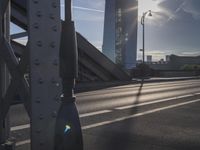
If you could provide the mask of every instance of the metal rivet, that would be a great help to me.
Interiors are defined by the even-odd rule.
[[[53,78],[51,82],[54,84],[56,83],[56,80]]]
[[[33,0],[33,1],[36,5],[39,1],[37,0]]]
[[[41,101],[39,97],[37,97],[35,102],[38,103],[42,102]]]
[[[36,23],[32,26],[36,29],[40,28],[39,27],[39,24],[37,23]]]
[[[51,42],[50,47],[55,48],[55,42]]]
[[[41,130],[39,129],[35,131],[37,132],[36,133],[40,134],[41,132]]]
[[[36,66],[40,65],[40,63],[38,59],[36,59],[35,58],[34,63]]]
[[[57,6],[56,2],[53,2],[52,5],[53,8],[57,8]]]
[[[53,25],[52,30],[56,32],[57,31],[57,27],[55,25],[54,27]]]
[[[55,60],[53,61],[53,65],[58,66],[58,62],[59,61]]]
[[[36,14],[37,17],[41,17],[42,15],[41,11],[38,11]]]
[[[40,120],[44,119],[43,115],[40,115],[39,118]]]
[[[50,19],[54,20],[55,18],[56,17],[52,14],[50,14]]]
[[[38,78],[38,83],[41,84],[43,84],[44,81],[40,78],[39,80]]]
[[[37,41],[37,46],[42,47],[42,41]]]

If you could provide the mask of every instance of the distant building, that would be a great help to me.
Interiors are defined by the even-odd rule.
[[[150,67],[156,70],[179,70],[185,65],[199,65],[200,63],[200,56],[193,57],[189,56],[182,56],[170,55],[168,59],[170,60],[167,62],[162,59],[158,62],[160,63],[155,64],[153,63],[149,64]]]
[[[114,62],[119,65],[126,69],[132,69],[132,68],[136,67],[137,45],[137,31],[138,9],[137,11],[138,5],[138,0],[125,0],[127,1],[119,0],[106,0],[105,13],[104,32],[103,45],[102,50],[104,54]]]
[[[141,60],[137,60],[137,64],[140,64],[144,61]]]
[[[147,63],[151,63],[152,61],[152,55],[147,55]]]
[[[169,62],[170,60],[170,55],[166,55],[166,62]]]
[[[200,56],[195,56],[197,57],[193,56],[195,57],[189,56],[181,56],[171,55],[170,58],[170,64],[172,69],[179,69],[185,65],[199,65],[200,63]]]
[[[164,64],[165,60],[164,62],[164,59],[160,59],[159,63]]]

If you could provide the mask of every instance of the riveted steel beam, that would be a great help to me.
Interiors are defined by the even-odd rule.
[[[9,130],[10,132],[9,123],[9,116],[7,113],[4,117],[3,113],[5,111],[3,110],[4,106],[4,103],[6,103],[5,99],[3,98],[7,90],[9,83],[9,75],[7,67],[6,62],[3,61],[2,56],[0,59],[0,145],[2,149],[5,148],[5,144],[9,136]],[[10,35],[9,37],[10,31],[9,25],[10,23],[10,12],[9,1],[7,0],[3,0],[5,1],[0,1],[0,43],[2,43],[3,39],[6,39],[8,42],[10,39]],[[1,46],[0,48],[1,50]],[[13,146],[14,148],[14,145]]]
[[[60,12],[60,0],[28,0],[28,24],[29,50],[29,54],[30,62],[29,60],[30,72],[30,82],[31,114],[31,150],[54,150],[54,144],[55,126],[58,109],[60,105],[60,100],[62,84],[59,75],[59,55],[61,27]]]

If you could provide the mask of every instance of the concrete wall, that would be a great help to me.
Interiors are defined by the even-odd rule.
[[[182,72],[178,71],[162,71],[164,72],[159,72],[159,77],[189,77],[198,75],[197,72],[193,71],[190,72],[186,71],[180,71]]]

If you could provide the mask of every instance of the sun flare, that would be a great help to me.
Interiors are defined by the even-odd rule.
[[[149,10],[152,10],[152,12],[160,12],[161,10],[161,9],[158,4],[159,4],[158,1],[154,0],[138,0],[139,5],[137,6],[139,7],[138,11],[138,15],[141,16],[142,16],[143,13]]]

